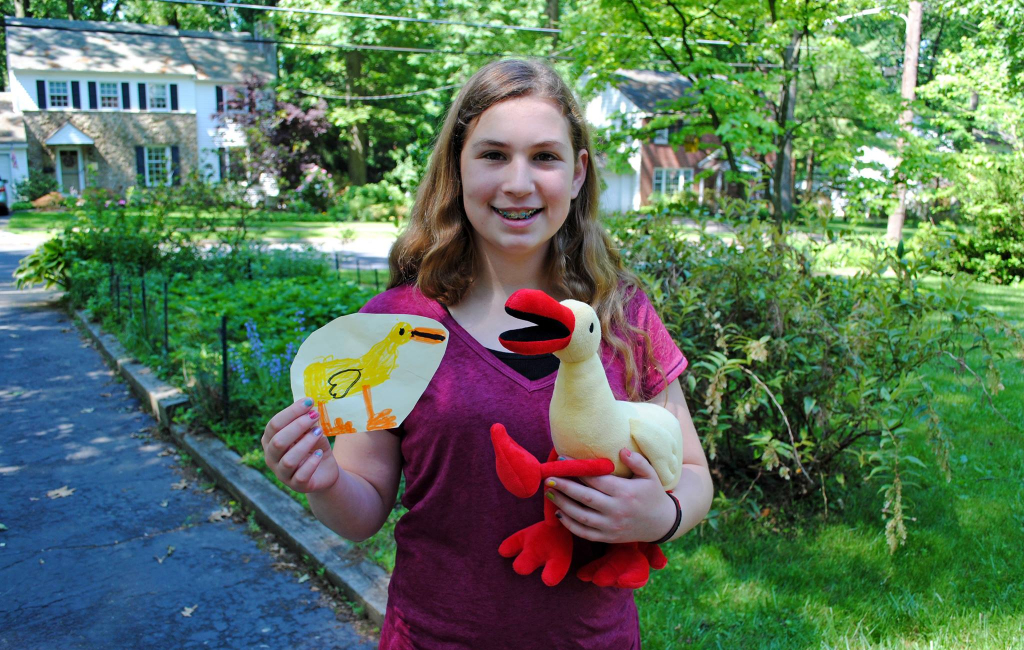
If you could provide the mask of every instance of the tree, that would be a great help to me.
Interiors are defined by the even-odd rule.
[[[571,18],[565,18],[576,47],[576,71],[593,73],[587,88],[591,92],[615,81],[615,71],[620,68],[672,70],[691,82],[691,94],[666,104],[663,114],[641,129],[623,129],[602,134],[613,143],[637,137],[649,138],[654,131],[682,118],[681,128],[671,136],[673,145],[712,134],[718,138],[732,170],[739,170],[739,155],[751,155],[765,166],[766,188],[776,219],[782,221],[794,211],[795,158],[818,160],[834,165],[842,158],[831,144],[833,134],[843,133],[841,145],[849,152],[874,139],[880,123],[874,114],[846,110],[846,106],[885,106],[877,96],[887,85],[869,57],[844,38],[850,28],[830,21],[842,11],[856,11],[867,3],[855,2],[813,4],[802,0],[770,0],[765,4],[734,0],[718,0],[709,4],[699,0],[591,0],[581,3]],[[730,171],[731,180],[741,181],[737,172]],[[602,24],[601,34],[587,27]],[[846,170],[853,159],[847,155]]]
[[[914,101],[917,83],[919,50],[921,38],[922,4],[919,0],[911,0],[906,18],[906,26],[905,49],[901,89],[901,96],[906,103],[904,110],[900,113],[899,126],[901,130],[909,130],[913,121],[913,112],[909,104]],[[897,208],[889,217],[887,237],[891,243],[896,244],[902,239],[902,230],[905,219],[907,187],[905,181],[900,179],[897,185]],[[903,141],[901,137],[898,147],[903,150]]]

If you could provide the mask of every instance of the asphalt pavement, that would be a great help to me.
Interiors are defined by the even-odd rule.
[[[51,291],[15,291],[10,276],[19,261],[38,241],[9,233],[0,219],[0,566],[0,648],[304,648],[375,649],[376,640],[364,637],[332,610],[328,601],[292,571],[274,568],[277,558],[231,517],[223,517],[224,497],[181,474],[171,442],[149,435],[154,422],[55,303]]]

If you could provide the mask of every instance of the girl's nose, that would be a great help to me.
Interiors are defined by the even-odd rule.
[[[502,189],[505,193],[520,196],[532,193],[534,187],[529,162],[515,156],[506,169],[506,176],[502,185]]]

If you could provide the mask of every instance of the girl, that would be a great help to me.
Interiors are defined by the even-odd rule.
[[[332,449],[323,436],[310,400],[300,400],[273,417],[262,436],[267,464],[286,485],[307,494],[315,516],[342,536],[358,542],[378,532],[393,508],[402,471],[407,482],[402,504],[409,510],[395,526],[397,553],[380,647],[400,649],[578,648],[620,650],[639,647],[638,617],[631,590],[599,587],[576,578],[575,569],[602,554],[605,543],[659,540],[677,520],[677,501],[666,495],[649,463],[639,454],[619,453],[635,476],[548,481],[544,492],[557,506],[560,520],[576,537],[573,568],[558,586],[546,587],[537,573],[520,577],[496,550],[504,538],[542,518],[542,500],[514,498],[498,481],[488,428],[495,422],[504,424],[515,441],[543,461],[551,450],[547,411],[559,361],[553,355],[525,357],[502,351],[498,334],[525,325],[504,312],[507,297],[520,288],[542,289],[558,300],[573,298],[595,306],[603,331],[602,356],[615,397],[662,403],[678,417],[684,431],[683,477],[674,492],[683,516],[672,540],[698,524],[708,512],[713,492],[707,465],[677,380],[687,364],[630,272],[624,269],[597,219],[599,185],[587,126],[570,89],[552,69],[534,61],[506,60],[485,65],[463,87],[447,115],[405,231],[390,252],[390,289],[367,303],[364,312],[420,314],[442,322],[451,334],[443,361],[413,411],[398,429],[338,436]]]

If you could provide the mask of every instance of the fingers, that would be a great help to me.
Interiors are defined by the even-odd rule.
[[[633,472],[634,476],[642,478],[658,478],[656,471],[648,460],[641,453],[632,451],[627,448],[620,449],[620,457],[625,465]]]
[[[604,531],[600,529],[582,522],[595,523],[591,515],[583,514],[577,514],[583,521],[572,516],[566,511],[561,509],[556,515],[563,526],[573,534],[584,539],[596,542],[613,542],[613,538]]]
[[[313,453],[315,447],[323,440],[322,427],[316,426],[302,434],[281,458],[278,464],[280,478],[285,481],[292,478],[298,479],[296,475],[299,468],[304,467],[307,460]],[[320,448],[321,455],[324,450]],[[331,449],[328,443],[328,451]]]
[[[284,426],[270,437],[265,439],[264,448],[267,463],[274,471],[278,464],[292,446],[308,431],[318,424],[319,414],[317,410],[301,410]],[[275,419],[282,414],[291,413],[294,405],[277,415]]]
[[[306,397],[298,400],[288,407],[276,414],[268,423],[262,437],[262,442],[265,450],[270,439],[288,425],[304,413],[310,410],[313,405],[313,399]]]
[[[312,453],[306,456],[292,476],[292,482],[297,485],[306,485],[320,464],[325,453],[331,453],[319,448]]]
[[[545,481],[546,492],[554,491],[556,505],[561,507],[561,502],[557,497],[561,496],[577,503],[587,509],[591,509],[600,512],[607,512],[611,505],[611,498],[605,493],[572,480],[550,478]]]

